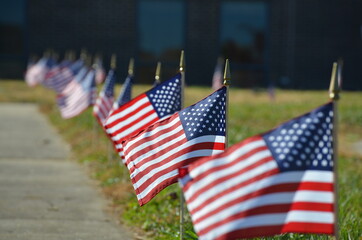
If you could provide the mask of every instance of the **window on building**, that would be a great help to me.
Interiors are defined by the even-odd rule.
[[[5,3],[0,4],[0,27],[1,35],[0,42],[1,40],[0,49],[1,54],[22,54],[23,50],[24,31],[25,15],[25,4],[24,0],[12,0]]]
[[[233,75],[233,79],[236,78],[236,82],[240,82],[243,86],[252,87],[256,87],[261,85],[265,82],[266,58],[266,48],[267,12],[267,3],[263,1],[233,0],[226,0],[221,3],[221,15],[220,38],[222,53],[224,57],[229,59],[232,65]]]
[[[140,66],[136,73],[139,80],[143,82],[149,82],[153,81],[157,61],[162,61],[162,77],[170,77],[176,73],[181,50],[183,49],[184,43],[184,28],[185,16],[184,1],[180,0],[139,0],[138,10],[139,54],[138,58],[139,62],[138,66]]]
[[[0,72],[0,76],[12,78],[17,77],[21,77],[22,75],[25,57],[25,51],[24,47],[25,43],[25,36],[24,38],[25,30],[25,0],[13,0],[11,1],[2,1],[0,4]]]

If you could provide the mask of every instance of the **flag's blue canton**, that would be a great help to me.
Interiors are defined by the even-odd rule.
[[[146,93],[149,99],[160,119],[182,109],[181,108],[181,74],[177,74],[176,76],[171,79],[160,84]]]
[[[133,76],[128,75],[123,85],[122,90],[116,102],[117,102],[118,106],[119,107],[128,102],[131,100],[132,88],[133,80]]]
[[[105,96],[109,97],[113,97],[114,95],[114,86],[116,78],[115,79],[115,74],[114,70],[110,69],[109,72],[105,81],[104,88],[104,92]]]
[[[276,160],[281,171],[289,171],[313,169],[323,170],[327,170],[331,171],[333,168],[333,136],[333,103],[329,103],[313,111],[295,119],[291,120],[270,132],[266,133],[263,137],[272,153],[275,160]]]
[[[74,75],[78,74],[81,69],[82,69],[83,65],[83,61],[79,60],[75,61],[77,62],[72,63],[69,67],[70,71],[71,70],[73,74]]]
[[[79,83],[81,83],[84,79],[88,71],[88,68],[83,66],[79,71],[75,77],[74,79]]]
[[[92,68],[91,71],[90,69],[86,75],[85,79],[80,83],[83,88],[85,91],[89,91],[91,89],[96,87],[95,78],[95,72]]]
[[[179,112],[179,114],[186,136],[188,140],[202,136],[207,135],[218,135],[225,136],[226,118],[226,87],[223,87],[218,90],[206,98],[199,102],[191,106],[186,108]]]
[[[52,58],[49,58],[48,60],[47,58],[46,65],[49,69],[50,68],[56,65],[56,61]]]
[[[68,60],[64,60],[61,62],[60,63],[58,66],[59,68],[70,67],[72,63]]]

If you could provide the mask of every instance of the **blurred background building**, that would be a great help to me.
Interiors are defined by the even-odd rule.
[[[79,52],[83,48],[94,54],[99,53],[103,56],[105,67],[109,67],[109,59],[112,53],[118,54],[118,69],[121,76],[126,75],[129,58],[136,57],[136,81],[140,83],[152,83],[157,61],[163,61],[163,79],[168,78],[176,72],[181,48],[185,50],[187,67],[186,80],[188,85],[210,85],[217,58],[221,56],[230,59],[234,86],[258,88],[272,85],[283,88],[306,89],[326,89],[329,83],[332,63],[341,57],[344,61],[344,76],[343,89],[362,91],[362,0],[302,0],[163,0],[12,0],[0,2],[0,78],[22,78],[28,58],[35,53],[39,58],[47,48],[52,48],[62,56],[66,50],[75,50]]]

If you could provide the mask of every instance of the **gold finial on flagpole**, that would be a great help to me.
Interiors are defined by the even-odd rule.
[[[80,59],[85,62],[87,57],[87,50],[84,48],[82,48],[80,54]]]
[[[72,50],[69,50],[69,59],[70,61],[74,61],[76,59],[75,54],[76,53]]]
[[[343,66],[344,62],[342,58],[339,58],[337,62],[338,67],[337,68],[337,83],[338,81],[339,92],[342,91],[343,79],[342,73],[343,69]]]
[[[339,91],[340,93],[339,84],[337,78],[337,70],[338,66],[337,62],[335,62],[333,63],[331,79],[330,83],[329,94],[330,99],[335,101],[339,99]]]
[[[223,84],[226,86],[229,86],[230,84],[231,76],[230,72],[229,59],[226,59],[224,73],[224,80]]]
[[[92,67],[92,56],[93,55],[89,54],[87,56],[87,65],[88,67]]]
[[[133,76],[134,74],[134,58],[130,58],[128,70],[128,74]]]
[[[110,66],[112,70],[115,70],[117,65],[116,66],[117,61],[117,57],[115,53],[111,55],[111,61]]]
[[[64,53],[64,55],[63,59],[68,60],[70,59],[70,50],[66,50]]]
[[[54,49],[51,54],[51,57],[56,61],[60,60],[59,59],[59,55]]]
[[[185,72],[185,63],[184,50],[181,50],[180,62],[179,69],[180,72]]]
[[[155,76],[155,81],[157,84],[161,82],[161,62],[158,62],[157,64]]]

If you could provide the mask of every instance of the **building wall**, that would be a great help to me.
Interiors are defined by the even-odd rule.
[[[40,54],[47,48],[52,48],[61,53],[67,50],[72,49],[79,50],[84,48],[93,54],[99,52],[104,56],[106,65],[111,54],[116,53],[118,57],[118,66],[127,66],[129,58],[136,56],[136,8],[134,1],[122,0],[90,0],[86,1],[78,0],[49,0],[45,1],[41,0],[29,0],[29,5],[28,10],[29,16],[28,21],[29,35],[29,52]],[[121,73],[128,70],[120,68]]]
[[[362,62],[362,1],[350,0],[332,0],[327,2],[320,0],[307,0],[303,1],[291,0],[276,1],[272,2],[271,27],[271,45],[270,68],[270,77],[280,86],[284,86],[289,88],[308,89],[325,89],[329,87],[330,76],[333,62],[340,58],[344,59],[343,77],[343,89],[353,90],[362,89],[362,72],[360,66]]]
[[[362,38],[361,34],[362,16],[362,1],[356,0],[331,0],[327,2],[320,0],[269,0],[269,21],[267,51],[267,80],[262,83],[264,88],[268,82],[273,82],[279,87],[305,89],[326,89],[329,84],[332,62],[341,57],[344,61],[344,89],[353,90],[362,89],[362,72],[361,68],[362,56]],[[137,1],[129,0],[90,0],[86,1],[76,0],[50,0],[46,1],[38,0],[28,0],[28,48],[30,53],[42,53],[45,49],[50,47],[60,52],[70,49],[78,49],[85,48],[92,52],[101,51],[107,61],[112,53],[117,53],[122,74],[126,72],[126,66],[130,57],[137,57],[138,50],[137,15]],[[186,0],[186,19],[185,43],[187,71],[187,83],[191,85],[198,84],[210,85],[216,60],[220,53],[219,35],[220,31],[220,0]]]
[[[186,59],[187,68],[186,77],[188,84],[201,84],[210,85],[215,65],[220,52],[219,41],[219,1],[217,0],[209,0],[205,5],[205,1],[188,1],[187,10],[186,45]],[[189,75],[193,77],[189,81],[188,79]]]

